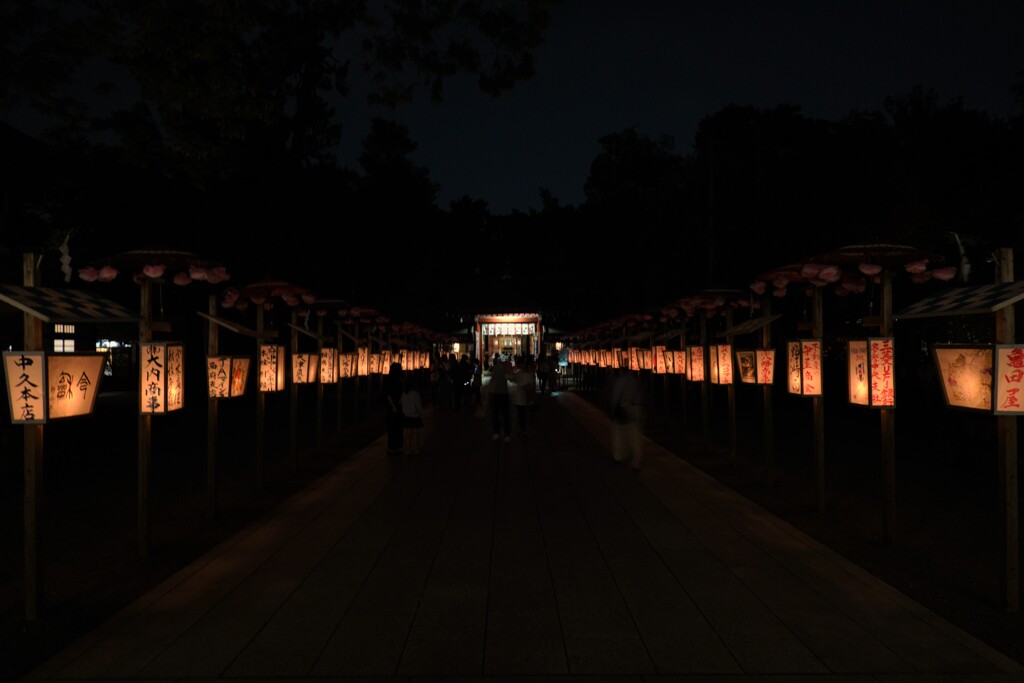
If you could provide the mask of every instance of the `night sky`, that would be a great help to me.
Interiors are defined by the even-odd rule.
[[[446,88],[445,102],[434,106],[423,98],[394,112],[360,109],[358,85],[344,109],[345,128],[339,157],[352,165],[371,115],[388,116],[404,123],[419,146],[413,160],[429,169],[433,182],[440,184],[439,207],[465,195],[486,200],[495,215],[540,207],[538,187],[548,188],[565,206],[581,204],[589,164],[600,150],[599,137],[629,127],[649,136],[672,135],[679,153],[689,154],[698,121],[729,104],[769,107],[794,103],[809,117],[837,120],[855,110],[881,111],[886,97],[904,95],[916,86],[933,89],[944,101],[961,96],[967,108],[985,111],[1000,119],[1014,114],[1010,87],[1017,72],[1024,70],[1024,4],[1016,0],[888,0],[768,2],[733,0],[719,2],[570,0],[552,9],[552,23],[536,58],[537,76],[495,99],[479,91],[473,78],[454,79]]]

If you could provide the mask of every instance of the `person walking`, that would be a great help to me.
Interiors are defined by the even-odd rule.
[[[642,408],[642,395],[638,380],[632,371],[620,368],[613,379],[609,401],[609,410],[611,417],[612,457],[617,462],[627,462],[635,470],[640,469],[642,459],[641,436]]]
[[[391,455],[403,454],[403,444],[404,426],[401,403],[404,386],[404,379],[401,363],[393,362],[390,366],[388,375],[384,379],[382,391],[382,399],[385,412],[385,422],[387,434],[387,453]]]
[[[498,440],[503,438],[505,442],[511,441],[510,415],[508,370],[506,361],[498,360],[491,367],[489,380],[486,389],[491,414],[493,434],[491,440]]]
[[[518,360],[512,382],[512,390],[510,394],[510,402],[516,411],[519,433],[524,436],[527,434],[528,413],[533,405],[536,391],[537,378],[531,358],[524,356]]]
[[[419,451],[421,431],[424,425],[424,411],[421,393],[418,388],[418,383],[414,375],[410,375],[401,396],[401,410],[403,418],[405,450],[408,455],[417,455]]]

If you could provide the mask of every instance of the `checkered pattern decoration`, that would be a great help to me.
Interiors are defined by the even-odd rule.
[[[90,293],[78,290],[0,285],[0,301],[7,303],[47,323],[82,323],[95,322],[116,323],[120,322],[129,323],[140,321],[140,316],[133,313],[121,305]]]
[[[961,287],[937,294],[922,300],[893,315],[898,319],[993,313],[1024,298],[1024,281],[1009,283],[997,283],[985,285]]]

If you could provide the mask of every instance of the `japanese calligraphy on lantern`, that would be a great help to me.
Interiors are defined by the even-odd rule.
[[[894,389],[894,347],[892,338],[870,338],[868,342],[870,377],[870,405],[878,407],[891,407],[895,406]]]
[[[661,355],[664,366],[664,372],[667,374],[675,374],[675,354],[673,350],[663,348]]]
[[[161,414],[181,409],[184,401],[184,382],[183,345],[175,343],[147,342],[140,346],[140,370],[139,374],[140,390],[140,412],[144,414]]]
[[[995,390],[996,401],[994,408],[995,414],[1020,414],[1024,413],[1024,363],[1024,345],[996,345]]]
[[[357,349],[357,375],[361,377],[370,375],[370,356],[368,347],[361,347]]]
[[[244,395],[250,361],[248,357],[216,356],[209,356],[207,360],[208,398],[231,398]]]
[[[717,356],[717,366],[718,384],[731,385],[733,381],[732,352],[732,346],[728,344],[723,344],[713,347]]]
[[[653,365],[652,369],[655,374],[664,374],[667,372],[665,360],[664,356],[665,348],[663,345],[657,345],[652,348],[653,360]]]
[[[617,369],[621,367],[622,354],[622,350],[619,348],[613,348],[611,351],[611,368]]]
[[[774,365],[775,349],[759,349],[755,351],[757,380],[757,384],[772,384],[774,380]]]
[[[276,344],[260,344],[259,378],[259,391],[265,392],[283,391],[285,383],[284,347]]]
[[[292,353],[292,381],[296,384],[304,384],[315,383],[319,374],[319,361],[318,354],[314,353]]]
[[[652,349],[638,349],[638,356],[640,363],[640,368],[644,370],[652,370],[654,362]]]
[[[107,355],[103,353],[47,354],[47,374],[48,394],[47,411],[49,419],[57,419],[92,414]]]
[[[698,382],[703,382],[705,378],[704,355],[702,346],[692,346],[688,348],[687,359],[688,357],[687,376],[689,381]]]
[[[641,365],[639,350],[637,347],[629,347],[628,350],[629,355],[628,362],[628,369],[635,371],[640,370]]]
[[[739,368],[739,374],[740,382],[746,384],[757,384],[755,352],[750,350],[736,350],[737,363]]]
[[[329,384],[336,383],[338,378],[338,352],[337,348],[331,347],[323,347],[320,352],[320,382],[324,384]]]
[[[848,365],[849,403],[857,405],[869,405],[868,348],[867,340],[851,340],[848,344]]]
[[[941,378],[945,397],[948,406],[982,410],[988,411],[992,409],[993,383],[993,348],[988,346],[971,347],[965,346],[943,346],[935,345],[933,349],[935,361]]]
[[[12,422],[18,424],[42,424],[46,422],[46,404],[47,392],[45,355],[43,351],[13,351],[4,353],[4,361],[9,404]]]
[[[789,393],[810,396],[822,395],[821,376],[821,342],[816,340],[787,341],[787,361],[788,389]]]
[[[342,378],[349,378],[357,376],[357,352],[349,352],[341,355],[339,361],[339,376]]]

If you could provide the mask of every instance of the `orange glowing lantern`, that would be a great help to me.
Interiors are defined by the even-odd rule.
[[[331,347],[323,347],[320,352],[320,382],[323,384],[330,384],[337,383],[339,374],[338,367],[338,352],[337,348]]]
[[[4,353],[4,365],[12,424],[43,424],[52,419],[58,419],[92,414],[106,360],[106,353],[68,353],[48,354],[42,351],[13,351]]]
[[[260,344],[259,378],[259,392],[273,392],[285,390],[285,351],[283,345],[273,344]]]
[[[710,379],[713,384],[731,385],[733,381],[732,350],[731,345],[724,344],[714,345],[709,347],[710,359]]]
[[[316,383],[319,375],[320,363],[318,353],[291,353],[292,371],[292,382],[296,384],[307,384]]]
[[[702,346],[689,346],[687,352],[687,377],[689,381],[696,382],[703,382],[705,378],[704,351]]]
[[[356,352],[349,352],[341,355],[339,361],[339,378],[351,378],[357,376],[357,356]]]
[[[250,363],[250,358],[246,357],[228,356],[207,356],[208,398],[232,398],[244,395]]]
[[[735,352],[736,358],[736,364],[738,368],[739,379],[741,384],[757,384],[756,352],[753,350],[738,350]]]
[[[619,369],[621,366],[622,356],[622,352],[621,348],[613,348],[611,351],[611,367],[614,369]]]
[[[183,344],[174,342],[148,342],[142,344],[140,350],[139,393],[141,414],[164,414],[182,409],[184,402],[184,381]]]
[[[363,377],[370,375],[370,355],[368,347],[361,347],[357,349],[357,376]]]
[[[848,345],[848,370],[849,400],[851,404],[875,407],[895,407],[894,388],[894,350],[892,338],[870,338],[866,340],[849,340]]]
[[[821,341],[812,339],[787,342],[787,359],[788,389],[789,393],[806,396],[822,396],[822,372]]]
[[[996,363],[994,378],[994,387],[995,397],[994,414],[1019,415],[1024,413],[1024,345],[997,345],[995,349]]]
[[[775,349],[755,349],[756,371],[756,383],[762,385],[769,385],[773,383],[774,379],[774,367]]]

